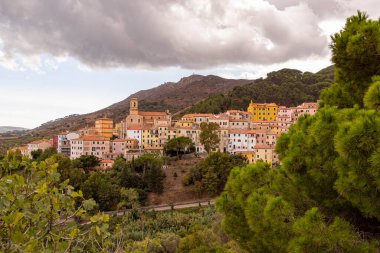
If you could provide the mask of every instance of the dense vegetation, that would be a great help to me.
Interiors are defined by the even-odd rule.
[[[193,167],[189,174],[184,178],[184,185],[195,185],[195,190],[200,194],[206,192],[211,195],[218,195],[222,192],[224,188],[231,170],[235,167],[242,167],[248,164],[247,159],[240,155],[231,155],[227,153],[216,152],[211,154],[199,163]]]
[[[148,212],[141,208],[140,190],[158,190],[162,188],[152,181],[160,177],[155,174],[150,180],[137,173],[147,174],[162,165],[162,160],[155,156],[144,156],[128,164],[122,159],[117,160],[112,172],[96,173],[93,168],[98,162],[94,156],[82,157],[73,161],[55,154],[42,161],[33,161],[21,156],[20,152],[10,152],[0,163],[0,252],[155,252],[159,253],[190,252],[234,252],[240,252],[239,248],[221,229],[220,216],[213,207],[181,211],[155,212]],[[126,212],[123,217],[110,217],[102,213],[96,213],[98,209],[109,209],[116,206]],[[42,157],[44,153],[37,152]]]
[[[240,169],[233,169],[228,180],[225,190],[218,200],[218,207],[224,215],[223,227],[227,233],[249,252],[379,252],[380,225],[380,115],[378,109],[380,102],[380,85],[379,81],[380,65],[380,21],[370,21],[364,13],[347,19],[345,28],[339,33],[333,36],[331,45],[336,71],[335,83],[321,94],[322,107],[314,117],[304,117],[291,127],[289,133],[282,135],[279,140],[276,149],[280,156],[282,164],[280,168],[272,168],[267,164],[259,163]]]
[[[84,198],[96,200],[97,208],[101,211],[115,210],[120,208],[127,207],[122,205],[126,200],[125,191],[132,188],[136,193],[140,204],[144,205],[146,200],[146,196],[148,192],[162,193],[163,189],[163,182],[165,175],[162,169],[163,162],[163,157],[154,155],[144,155],[130,162],[126,162],[124,158],[117,158],[112,168],[106,170],[98,169],[99,161],[95,156],[83,156],[73,160],[58,154],[52,149],[48,149],[44,151],[38,150],[34,152],[34,162],[39,163],[49,159],[50,163],[57,163],[57,171],[60,175],[60,182],[64,182],[67,180],[74,190],[83,192]],[[15,158],[19,167],[24,163],[23,160],[28,161],[28,159],[22,158],[20,152],[10,152],[2,162],[2,167],[7,168],[15,165]],[[15,167],[17,172],[18,167]]]
[[[334,68],[332,66],[315,73],[308,72],[302,73],[301,71],[292,69],[284,69],[266,74],[268,78],[261,78],[254,81],[253,83],[235,87],[234,89],[226,94],[221,93],[213,95],[203,101],[196,104],[185,112],[187,113],[195,112],[200,113],[219,113],[231,109],[246,110],[251,100],[254,102],[273,102],[285,106],[296,106],[307,101],[317,101],[321,90],[329,86],[333,83],[334,73]]]

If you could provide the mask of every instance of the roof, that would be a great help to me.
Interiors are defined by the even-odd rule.
[[[230,129],[229,132],[230,133],[234,134],[235,133],[250,134],[254,134],[255,132],[254,130],[242,129]]]
[[[277,104],[273,103],[252,103],[249,105],[258,106],[277,106]]]
[[[234,113],[247,114],[251,114],[247,112],[246,111],[236,110],[235,110],[227,110],[226,113]]]
[[[242,119],[231,119],[228,121],[233,122],[250,122],[248,120]]]
[[[71,140],[75,140],[88,141],[109,141],[109,138],[104,137],[100,136],[82,136],[82,137],[74,139]]]
[[[110,118],[99,118],[97,119],[96,120],[96,121],[101,120],[103,120],[114,121]]]
[[[112,163],[115,161],[108,159],[103,159],[105,160],[101,160],[100,163]]]
[[[143,116],[166,116],[169,114],[166,112],[152,112],[138,111],[138,115]]]
[[[129,126],[131,127],[127,127],[127,131],[130,130],[152,130],[153,128],[153,126]]]
[[[23,150],[28,150],[28,146],[22,146],[15,148],[16,150],[19,149],[20,151]]]
[[[201,117],[210,117],[214,115],[212,114],[186,114],[181,118],[186,118]]]
[[[229,116],[224,114],[219,114],[221,115],[214,115],[210,116],[210,120],[229,120]]]
[[[116,139],[112,140],[112,142],[124,142],[127,140],[123,139]]]
[[[269,145],[265,144],[256,144],[254,148],[255,149],[271,149],[273,148]]]

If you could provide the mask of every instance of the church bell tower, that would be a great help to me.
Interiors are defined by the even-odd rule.
[[[136,98],[131,98],[130,103],[130,115],[138,115],[138,99]]]

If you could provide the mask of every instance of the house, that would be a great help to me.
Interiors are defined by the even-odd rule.
[[[83,155],[92,155],[102,159],[103,155],[110,152],[110,141],[108,138],[101,136],[82,136],[82,137],[70,140],[71,147],[71,151],[70,158],[74,159],[78,158]]]

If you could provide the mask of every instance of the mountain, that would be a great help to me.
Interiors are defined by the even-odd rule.
[[[47,122],[36,128],[29,131],[21,137],[15,136],[5,138],[0,135],[0,153],[10,146],[26,143],[39,138],[47,137],[51,138],[52,135],[67,130],[74,131],[87,126],[93,126],[95,119],[103,117],[113,118],[114,122],[118,122],[125,118],[129,112],[129,101],[131,97],[137,97],[139,100],[139,107],[141,110],[158,111],[170,110],[170,112],[175,113],[184,109],[189,108],[198,102],[216,93],[224,93],[236,87],[252,82],[252,80],[243,80],[227,79],[212,75],[205,76],[199,75],[192,75],[183,78],[177,82],[168,82],[151,89],[143,90],[131,95],[124,100],[98,111],[87,114],[80,115],[76,114]]]
[[[20,127],[6,126],[0,126],[0,134],[3,133],[11,132],[16,131],[25,131],[29,129]]]
[[[304,72],[292,69],[284,69],[274,72],[268,73],[266,78],[260,78],[251,83],[241,86],[236,87],[227,93],[222,93],[214,94],[190,108],[182,113],[190,113],[194,112],[201,113],[219,113],[231,109],[237,109],[246,110],[251,100],[254,102],[274,102],[279,105],[288,106],[296,106],[307,101],[317,101],[321,90],[329,86],[334,81],[334,67],[331,66],[316,73]]]
[[[95,119],[103,117],[110,117],[117,123],[127,116],[129,109],[129,101],[131,97],[139,97],[139,109],[149,111],[163,111],[169,109],[176,119],[186,112],[208,112],[217,113],[229,109],[246,109],[251,99],[256,102],[275,102],[281,105],[297,105],[305,101],[316,101],[321,90],[333,83],[334,73],[333,66],[315,73],[307,72],[303,73],[299,70],[285,69],[269,73],[266,78],[262,78],[255,80],[241,80],[227,79],[212,75],[205,76],[199,75],[193,75],[183,78],[176,83],[168,82],[151,89],[140,91],[119,102],[101,110],[92,113],[80,115],[73,115],[47,122],[23,135],[0,136],[0,154],[10,147],[30,142],[37,139],[46,137],[50,138],[55,134],[66,130],[74,131],[87,126],[93,126]]]

